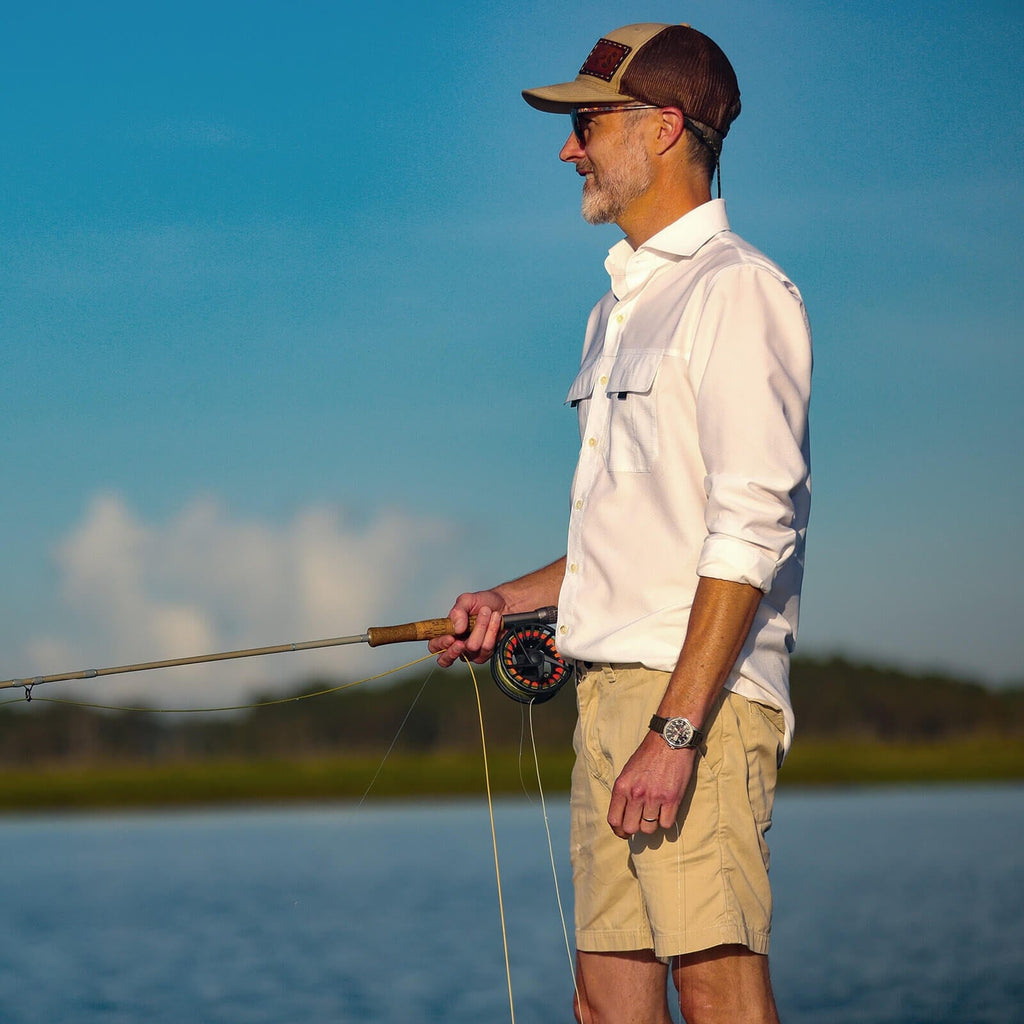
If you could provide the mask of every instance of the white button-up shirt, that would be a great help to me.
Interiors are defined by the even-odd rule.
[[[571,492],[566,571],[559,598],[558,646],[563,656],[594,662],[630,663],[671,672],[678,660],[699,576],[748,583],[765,592],[747,641],[725,686],[785,712],[787,746],[794,726],[788,686],[788,661],[795,640],[810,492],[807,412],[811,377],[810,331],[800,293],[773,262],[731,232],[721,199],[700,206],[651,238],[635,252],[625,240],[610,250],[606,265],[613,287],[591,313],[579,374],[567,395],[578,411],[581,446]]]

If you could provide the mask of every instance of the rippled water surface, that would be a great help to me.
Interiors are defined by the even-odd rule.
[[[214,1024],[327,1024],[331,1022],[495,1023],[510,1020],[487,805],[471,802],[268,810],[0,819],[0,1021],[81,1024],[210,1022]],[[776,911],[772,972],[783,1021],[887,1024],[1012,1022],[1024,1018],[1024,787],[784,793],[778,799],[772,839]],[[539,805],[516,800],[497,805],[497,824],[516,1014],[519,1023],[570,1021],[570,981]],[[566,868],[567,816],[563,798],[552,798],[549,811],[566,910],[571,916],[571,892]]]

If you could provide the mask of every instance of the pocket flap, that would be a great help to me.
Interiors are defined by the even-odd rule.
[[[565,402],[574,405],[583,400],[590,398],[593,392],[597,373],[597,363],[594,361],[582,367],[569,389]]]
[[[640,350],[633,349],[619,352],[612,368],[606,390],[609,395],[628,393],[644,394],[651,390],[664,354],[664,350]]]

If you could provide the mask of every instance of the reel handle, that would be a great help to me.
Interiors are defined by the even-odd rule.
[[[454,627],[449,617],[411,622],[392,626],[371,627],[366,631],[367,643],[372,647],[394,643],[422,641],[448,635],[455,635]],[[553,623],[557,618],[557,607],[546,607],[531,612],[519,613],[503,616],[502,623],[503,630],[522,623]],[[472,630],[476,620],[475,616],[470,618],[467,632]]]

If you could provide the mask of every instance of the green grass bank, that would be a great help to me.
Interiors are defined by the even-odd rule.
[[[110,763],[78,767],[54,766],[25,769],[6,768],[0,778],[0,813],[43,811],[359,800],[365,793],[370,800],[425,797],[481,796],[486,792],[482,756],[468,753],[394,754],[381,765],[378,757],[351,756],[271,760],[208,760],[174,763]],[[975,737],[962,741],[884,743],[848,740],[798,742],[780,774],[780,787],[999,782],[1024,780],[1024,743],[1004,737]],[[537,792],[533,756],[503,749],[489,754],[491,791],[503,795]],[[542,780],[546,794],[567,790],[572,759],[571,752],[540,752]]]

